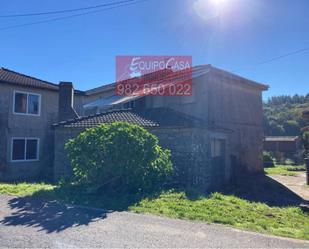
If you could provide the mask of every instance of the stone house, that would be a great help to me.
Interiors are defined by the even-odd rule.
[[[0,143],[0,180],[18,180],[33,179],[48,175],[54,175],[55,180],[70,174],[70,166],[64,150],[64,144],[70,138],[74,137],[87,128],[104,123],[110,123],[116,121],[124,121],[141,125],[158,136],[162,146],[171,149],[175,171],[183,182],[201,184],[206,188],[219,186],[230,180],[233,175],[240,171],[248,171],[254,173],[263,172],[262,154],[263,146],[262,111],[262,92],[268,89],[267,86],[244,78],[209,65],[194,67],[192,72],[193,90],[192,96],[115,96],[115,83],[85,91],[74,90],[72,83],[66,82],[55,84],[44,81],[1,68],[0,73],[0,123],[2,139]]]

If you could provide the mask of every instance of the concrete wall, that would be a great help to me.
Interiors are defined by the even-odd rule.
[[[191,128],[157,128],[148,130],[159,138],[159,142],[162,147],[171,150],[171,157],[174,167],[174,178],[176,182],[182,185],[194,185],[199,187],[203,190],[211,189],[214,180],[222,185],[230,179],[230,165],[227,160],[225,170],[216,175],[221,179],[213,179],[214,175],[213,172],[220,170],[217,165],[213,165],[210,156],[210,138],[215,137],[226,138],[226,134],[212,132],[205,129]],[[77,136],[84,129],[57,127],[55,130],[55,150],[54,171],[55,181],[59,180],[63,177],[70,177],[72,174],[72,169],[65,150],[64,147],[68,140]],[[227,155],[229,150],[229,146],[227,143]]]
[[[51,125],[58,121],[58,99],[59,93],[55,91],[40,89],[25,87],[21,87],[17,85],[9,84],[0,84],[0,134],[1,138],[0,143],[0,180],[6,181],[23,180],[29,180],[41,178],[50,177],[53,170],[54,134]],[[12,137],[32,137],[39,138],[39,161],[19,162],[11,162],[11,147]],[[41,111],[40,116],[31,116],[27,115],[13,114],[13,101],[14,91],[19,91],[33,93],[41,95]],[[82,100],[82,96],[75,96],[75,104],[80,111]]]
[[[245,80],[219,73],[212,72],[194,79],[193,80],[193,91],[192,96],[173,96],[169,97],[161,96],[150,96],[146,97],[146,108],[165,107],[172,108],[176,110],[202,119],[212,125],[231,130],[233,131],[228,138],[231,144],[231,154],[237,158],[239,164],[244,166],[248,170],[254,172],[259,172],[263,171],[262,155],[263,145],[263,137],[262,118],[263,114],[262,99],[262,91],[255,87],[248,85]]]
[[[248,171],[255,172],[262,172],[263,170],[262,154],[263,148],[263,127],[262,123],[263,119],[262,92],[260,90],[245,84],[243,80],[214,73],[209,76],[207,87],[209,101],[208,122],[215,125],[234,131],[230,134],[229,138],[231,145],[231,154],[237,158],[239,164],[245,166]]]
[[[58,181],[62,178],[70,177],[72,174],[72,170],[70,162],[67,156],[67,152],[65,150],[65,145],[69,140],[70,139],[77,137],[84,129],[58,127],[57,127],[55,129],[54,144],[55,142],[54,156],[53,167],[53,171],[54,181]]]
[[[115,89],[111,89],[103,92],[99,92],[94,94],[83,96],[77,100],[78,102],[78,106],[81,106],[80,110],[81,114],[86,116],[89,115],[94,114],[98,112],[102,112],[105,111],[99,108],[87,109],[88,110],[83,109],[83,105],[90,103],[99,99],[106,98],[110,97],[115,95]]]
[[[22,87],[11,85],[0,84],[0,119],[1,127],[0,131],[1,135],[0,150],[0,180],[14,180],[35,179],[43,175],[48,175],[48,172],[51,172],[53,155],[53,132],[50,128],[51,124],[57,121],[58,96],[56,91],[42,90]],[[32,137],[39,138],[39,160],[34,162],[11,162],[11,145],[12,137]],[[13,114],[13,99],[14,91],[21,91],[39,94],[41,95],[41,112],[40,116],[33,116]]]

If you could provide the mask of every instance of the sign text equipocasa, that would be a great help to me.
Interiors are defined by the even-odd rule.
[[[116,56],[116,95],[127,96],[161,95],[162,96],[188,96],[192,95],[192,56]]]

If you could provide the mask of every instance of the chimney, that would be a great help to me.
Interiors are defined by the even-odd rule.
[[[60,121],[64,121],[70,119],[76,118],[79,116],[78,115],[74,109],[73,104],[74,106],[74,90],[72,82],[60,82],[59,85],[59,101],[58,120]]]

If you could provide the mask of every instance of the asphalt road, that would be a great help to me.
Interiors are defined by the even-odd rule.
[[[34,248],[63,248],[100,247],[135,248],[139,247],[148,248],[208,248],[212,247],[221,248],[309,248],[309,243],[304,241],[274,237],[243,231],[219,225],[209,225],[204,223],[185,221],[147,215],[143,215],[126,212],[115,212],[106,214],[100,210],[71,206],[66,206],[56,202],[44,202],[35,199],[11,197],[0,195],[0,248],[7,248]]]

